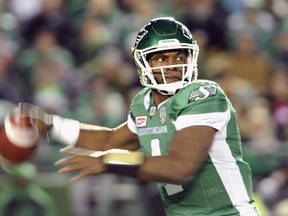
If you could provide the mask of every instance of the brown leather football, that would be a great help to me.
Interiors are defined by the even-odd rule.
[[[39,145],[40,141],[40,136],[36,120],[29,117],[21,117],[14,115],[11,114],[5,118],[4,125],[0,127],[0,153],[3,158],[13,163],[19,163],[28,160],[32,159]]]

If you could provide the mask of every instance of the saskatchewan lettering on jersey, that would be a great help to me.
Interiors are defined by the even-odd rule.
[[[168,129],[166,124],[165,126],[155,127],[142,128],[138,128],[138,135],[141,136],[153,134],[159,134],[168,133]]]

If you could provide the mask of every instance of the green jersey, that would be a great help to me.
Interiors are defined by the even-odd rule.
[[[151,89],[145,88],[136,95],[131,104],[131,107],[127,122],[130,130],[138,135],[141,147],[146,156],[157,156],[166,154],[174,134],[177,131],[190,126],[203,125],[212,127],[217,130],[207,157],[197,173],[192,176],[187,184],[183,185],[176,185],[161,183],[156,184],[158,185],[167,215],[172,216],[182,216],[203,215],[216,216],[233,215],[254,216],[258,215],[253,204],[253,194],[251,178],[251,171],[249,165],[242,160],[241,140],[237,122],[236,112],[222,89],[214,82],[206,80],[199,80],[194,82],[190,85],[180,90],[179,92],[157,106],[154,105],[151,96]]]

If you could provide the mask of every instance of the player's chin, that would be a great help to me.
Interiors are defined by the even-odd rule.
[[[181,81],[181,79],[177,77],[173,77],[169,78],[170,77],[166,78],[165,82],[166,80],[166,84],[173,83]],[[164,84],[164,81],[163,82]]]

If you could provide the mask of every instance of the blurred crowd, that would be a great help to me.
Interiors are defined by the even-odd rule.
[[[189,28],[197,41],[200,48],[198,67],[200,79],[209,79],[217,81],[226,92],[238,112],[238,119],[243,141],[244,158],[251,164],[255,183],[255,194],[263,215],[288,216],[288,45],[288,0],[282,0],[127,0],[0,0],[0,114],[5,113],[10,104],[16,104],[21,101],[30,102],[40,106],[49,112],[76,119],[85,122],[113,127],[126,120],[130,102],[133,97],[141,88],[131,53],[136,35],[142,26],[152,18],[162,16],[173,16]]]

